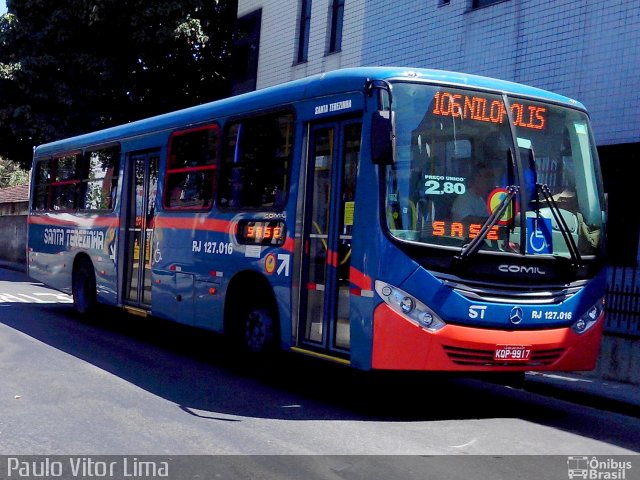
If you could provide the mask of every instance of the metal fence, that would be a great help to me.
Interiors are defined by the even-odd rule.
[[[616,333],[640,338],[640,269],[638,266],[634,267],[610,266],[608,273],[608,283],[605,309],[607,314],[605,328],[605,332]]]

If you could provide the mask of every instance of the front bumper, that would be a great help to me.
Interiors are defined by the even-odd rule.
[[[449,324],[437,332],[430,332],[409,321],[395,312],[387,304],[381,304],[375,309],[374,316],[372,369],[407,370],[475,372],[504,371],[581,371],[594,369],[599,353],[604,321],[603,313],[592,328],[579,336],[569,327],[544,330],[524,330],[514,331],[483,329]],[[525,345],[530,347],[531,355],[527,360],[504,360],[494,359],[494,353],[498,345]]]

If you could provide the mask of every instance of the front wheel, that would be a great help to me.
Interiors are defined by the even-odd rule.
[[[93,268],[89,262],[83,261],[74,270],[72,282],[72,291],[74,308],[77,313],[85,317],[93,311],[94,311],[97,303],[96,296],[96,285],[95,274]]]

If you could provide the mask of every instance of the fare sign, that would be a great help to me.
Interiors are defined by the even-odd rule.
[[[489,98],[478,94],[470,95],[445,91],[438,91],[434,97],[432,114],[497,124],[504,124],[507,120],[507,112],[503,101],[497,97]],[[542,130],[546,128],[547,118],[547,107],[540,105],[514,102],[509,105],[515,126],[537,130]]]

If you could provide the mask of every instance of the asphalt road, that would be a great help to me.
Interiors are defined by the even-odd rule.
[[[438,378],[422,375],[387,375],[369,374],[289,354],[270,364],[251,365],[238,359],[227,347],[222,336],[153,319],[141,319],[107,308],[90,324],[74,316],[68,298],[32,282],[21,273],[0,269],[0,455],[304,455],[279,462],[265,456],[282,479],[292,461],[311,471],[382,472],[414,471],[421,466],[431,470],[472,474],[483,471],[463,456],[487,455],[510,473],[505,456],[532,455],[559,455],[561,476],[536,478],[565,478],[567,455],[634,455],[640,452],[640,418],[603,411],[528,392],[473,380]],[[315,457],[319,455],[423,455],[385,462],[382,457],[366,457],[366,467],[356,470],[360,457]],[[244,457],[226,457],[224,472],[247,468]],[[427,459],[432,455],[453,455],[435,465]],[[534,473],[550,463],[528,466]]]

